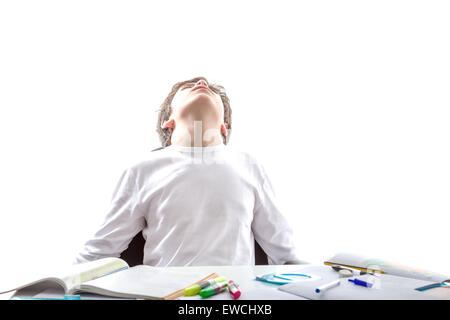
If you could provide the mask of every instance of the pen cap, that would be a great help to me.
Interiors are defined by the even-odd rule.
[[[196,284],[192,286],[184,289],[183,292],[184,296],[194,296],[198,294],[202,288],[200,285]]]
[[[353,276],[353,272],[349,270],[345,269],[341,269],[340,271],[339,269],[339,276],[343,278],[351,277]]]

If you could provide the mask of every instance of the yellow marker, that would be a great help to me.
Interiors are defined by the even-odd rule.
[[[187,288],[183,291],[184,296],[194,296],[198,294],[201,290],[216,283],[225,282],[227,281],[226,277],[221,276],[214,279],[206,280]]]

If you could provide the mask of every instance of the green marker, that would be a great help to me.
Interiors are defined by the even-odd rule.
[[[207,280],[206,280],[187,288],[183,291],[184,296],[194,296],[198,294],[203,289],[216,283],[222,282],[226,282],[227,281],[226,277],[221,276],[213,279]]]
[[[227,282],[222,282],[218,283],[214,283],[214,284],[203,289],[199,292],[199,295],[203,298],[207,298],[223,291],[227,288],[228,284]]]

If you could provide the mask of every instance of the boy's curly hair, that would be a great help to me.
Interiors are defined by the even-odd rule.
[[[230,102],[228,97],[226,94],[224,87],[216,84],[210,84],[205,77],[197,77],[189,80],[178,82],[172,87],[171,91],[162,104],[159,110],[158,118],[156,128],[158,134],[163,147],[171,146],[171,138],[173,130],[172,128],[161,128],[161,125],[164,120],[168,120],[171,114],[172,110],[171,104],[173,99],[179,88],[185,84],[190,83],[195,83],[200,80],[203,80],[207,82],[210,89],[217,94],[219,94],[223,103],[224,109],[224,122],[227,128],[227,136],[222,135],[223,140],[224,144],[228,143],[230,137],[232,126],[232,116],[231,118],[232,111],[230,107]]]

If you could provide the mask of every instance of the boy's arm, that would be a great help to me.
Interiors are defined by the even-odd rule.
[[[107,257],[119,257],[122,252],[127,248],[134,236],[144,228],[145,224],[145,217],[139,212],[137,199],[138,193],[136,185],[136,177],[131,167],[123,173],[115,189],[108,213],[103,223],[100,228],[90,240],[86,242],[83,249],[77,256],[74,263],[81,263]]]
[[[269,264],[303,264],[308,263],[298,259],[295,246],[293,240],[293,232],[287,221],[280,211],[276,204],[275,196],[272,185],[265,172],[263,167],[259,166],[261,183],[256,200],[252,225],[252,229],[255,239],[268,256]]]

